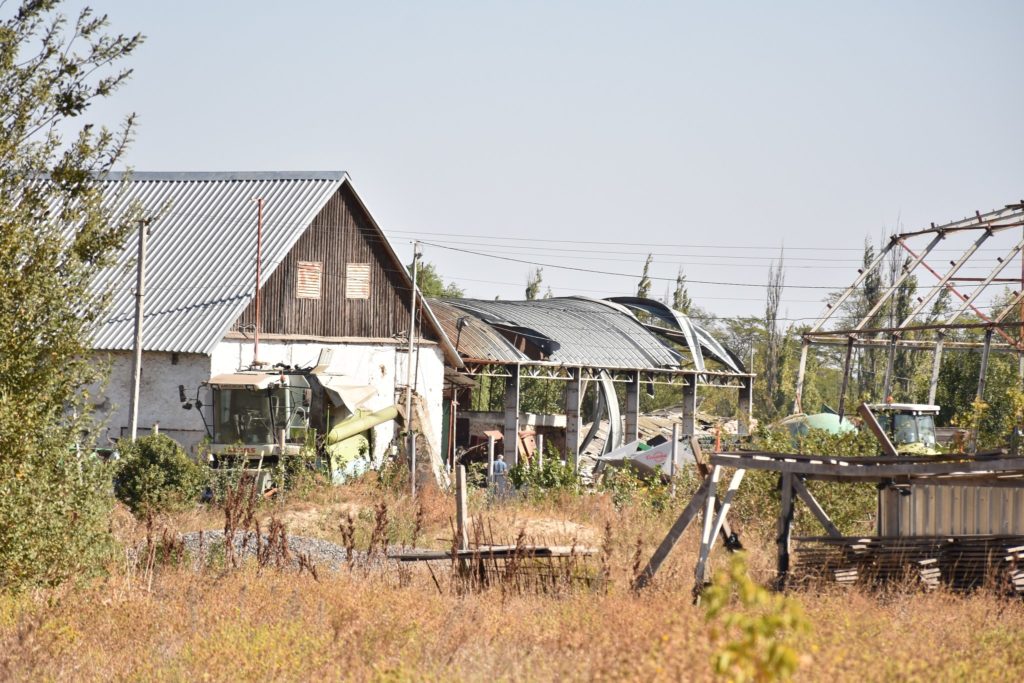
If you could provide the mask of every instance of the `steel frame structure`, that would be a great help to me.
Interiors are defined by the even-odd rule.
[[[982,349],[982,357],[977,396],[983,399],[988,359],[991,352],[1014,352],[1020,356],[1020,369],[1024,375],[1024,330],[1014,337],[1008,332],[1023,327],[1021,322],[1007,321],[1007,317],[1019,307],[1024,315],[1024,238],[1015,243],[998,261],[985,277],[965,277],[958,274],[993,235],[1014,228],[1024,228],[1024,202],[1017,202],[984,214],[977,212],[971,217],[915,231],[892,235],[871,263],[859,270],[858,277],[822,313],[803,336],[795,391],[794,412],[802,412],[802,398],[810,345],[845,346],[845,351],[838,413],[843,417],[854,348],[886,348],[888,352],[883,387],[884,399],[890,392],[897,348],[933,351],[933,360],[928,402],[934,403],[944,348]],[[903,253],[909,259],[869,311],[852,327],[829,330],[822,329],[872,274],[877,272],[892,253]],[[922,269],[934,279],[934,284],[918,298],[912,310],[898,325],[886,327],[872,326],[872,322],[908,279]],[[931,266],[926,259],[950,234],[972,232],[973,241],[942,273]],[[975,304],[992,284],[1010,282],[1019,285],[1008,304],[993,316],[987,315]],[[943,290],[951,293],[955,308],[941,323],[915,325],[914,321]],[[984,330],[983,341],[948,340],[946,335],[955,330]],[[999,276],[1018,256],[1022,257],[1020,279]],[[919,253],[906,244],[910,238],[930,235],[930,240]],[[912,339],[907,337],[916,333],[934,333],[934,340]],[[957,323],[968,311],[982,322]],[[970,283],[974,287],[967,293],[961,292],[957,283]],[[995,334],[1001,341],[992,341]]]

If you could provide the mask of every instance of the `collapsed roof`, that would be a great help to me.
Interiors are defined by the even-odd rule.
[[[742,374],[746,372],[740,360],[688,317],[655,300],[632,297],[623,297],[605,300],[574,296],[526,301],[459,299],[430,299],[429,305],[452,345],[466,362],[498,364],[527,364],[541,362],[616,370],[707,370],[704,358],[713,358],[726,370]],[[645,324],[633,312],[640,311],[658,319],[663,325]],[[689,357],[674,348],[673,343],[686,347]]]

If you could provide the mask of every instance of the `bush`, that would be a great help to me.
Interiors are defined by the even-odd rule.
[[[120,452],[121,458],[115,481],[115,493],[136,515],[148,515],[187,507],[197,501],[206,485],[208,477],[208,468],[193,461],[175,441],[164,435],[155,435],[141,438],[134,442],[123,442]]]
[[[508,475],[509,482],[516,489],[527,489],[534,492],[553,491],[574,493],[579,492],[579,479],[572,462],[567,461],[563,463],[560,459],[559,454],[553,449],[548,448],[543,465],[530,465],[522,461],[509,468]],[[486,463],[484,471],[486,475]]]
[[[100,572],[112,555],[113,541],[109,531],[109,516],[113,507],[110,471],[106,464],[90,456],[78,455],[61,445],[37,443],[34,449],[17,458],[0,456],[0,591],[14,590],[43,585],[55,585],[72,578],[88,578]]]

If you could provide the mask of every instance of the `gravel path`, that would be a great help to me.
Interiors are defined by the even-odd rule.
[[[303,536],[287,536],[291,565],[298,565],[298,554],[307,555],[318,568],[337,570],[347,566],[348,556],[345,547],[322,539]],[[204,531],[202,532],[188,532],[181,535],[186,550],[199,562],[205,559],[213,549],[223,549],[225,538],[223,531]],[[236,533],[234,544],[237,551],[242,557],[254,557],[256,553],[256,533]],[[380,569],[397,563],[375,554],[372,559],[371,568]],[[362,568],[367,568],[368,558],[366,551],[355,550],[354,565]],[[268,538],[264,535],[264,544]]]

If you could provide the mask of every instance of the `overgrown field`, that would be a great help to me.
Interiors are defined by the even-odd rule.
[[[704,680],[715,678],[715,664],[732,679],[773,675],[794,666],[796,680],[1020,680],[1024,674],[1024,604],[986,592],[969,595],[921,592],[907,585],[883,592],[825,587],[792,591],[786,599],[723,579],[723,611],[712,614],[713,598],[693,605],[692,574],[698,531],[692,527],[651,588],[635,596],[629,583],[671,522],[685,494],[652,499],[646,492],[621,495],[565,493],[494,502],[475,491],[470,504],[478,535],[497,541],[532,541],[594,547],[598,553],[573,571],[595,580],[586,588],[571,580],[544,589],[497,580],[485,590],[462,591],[450,564],[404,566],[366,561],[365,550],[370,544],[411,545],[449,548],[453,507],[450,497],[428,489],[417,502],[369,481],[341,488],[317,488],[259,508],[256,517],[265,531],[274,517],[294,536],[323,538],[362,552],[352,567],[338,571],[250,560],[235,568],[222,553],[196,563],[175,544],[176,532],[224,529],[223,512],[215,506],[198,507],[143,525],[121,507],[112,522],[124,552],[104,579],[0,597],[0,675],[1,679],[286,680],[332,679],[429,680],[583,679]],[[773,558],[772,534],[765,513],[739,509],[750,577],[766,583]],[[721,550],[712,559],[720,580],[731,565]],[[155,558],[147,563],[147,535]]]

